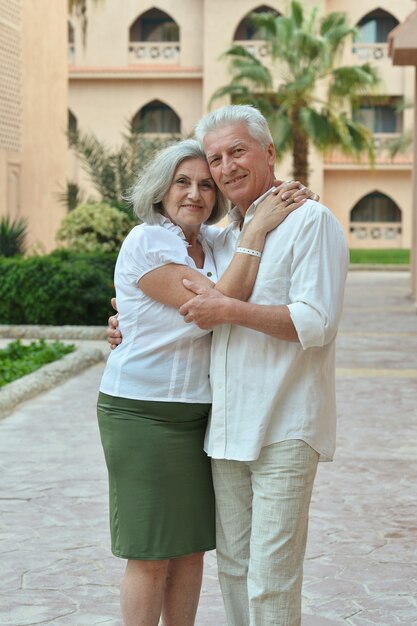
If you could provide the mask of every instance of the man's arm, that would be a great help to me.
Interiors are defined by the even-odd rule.
[[[303,349],[322,346],[330,342],[335,337],[342,310],[344,287],[349,257],[346,242],[340,225],[327,209],[312,209],[308,213],[302,229],[292,245],[292,253],[290,283],[287,304],[265,305],[241,302],[231,299],[213,298],[204,290],[198,290],[188,283],[187,288],[197,293],[196,297],[179,310],[188,321],[193,321],[198,325],[206,329],[224,323],[241,325],[283,340],[301,343]]]
[[[198,295],[183,305],[179,310],[186,322],[195,322],[200,328],[209,329],[221,324],[234,324],[247,327],[252,329],[286,341],[297,342],[299,341],[295,327],[292,321],[288,307],[284,305],[271,306],[254,304],[227,297],[218,292],[202,287],[197,283],[192,281],[184,281],[187,288]]]

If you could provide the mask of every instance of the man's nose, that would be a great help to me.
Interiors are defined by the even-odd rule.
[[[234,171],[235,167],[235,163],[232,157],[225,155],[222,159],[222,173],[226,175]]]

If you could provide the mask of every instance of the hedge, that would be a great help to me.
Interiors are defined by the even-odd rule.
[[[105,325],[112,310],[109,299],[114,296],[113,273],[117,255],[100,253],[93,254],[77,253],[67,250],[57,250],[48,255],[32,257],[24,259],[16,258],[0,258],[0,323],[7,324],[77,325]]]

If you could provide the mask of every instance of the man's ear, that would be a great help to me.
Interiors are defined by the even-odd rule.
[[[268,158],[268,164],[273,168],[274,168],[276,161],[276,152],[275,147],[273,143],[269,143],[267,150]]]

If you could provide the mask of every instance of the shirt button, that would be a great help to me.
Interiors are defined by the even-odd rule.
[[[210,277],[212,276],[212,272],[208,271],[210,272],[207,272],[207,276]]]

